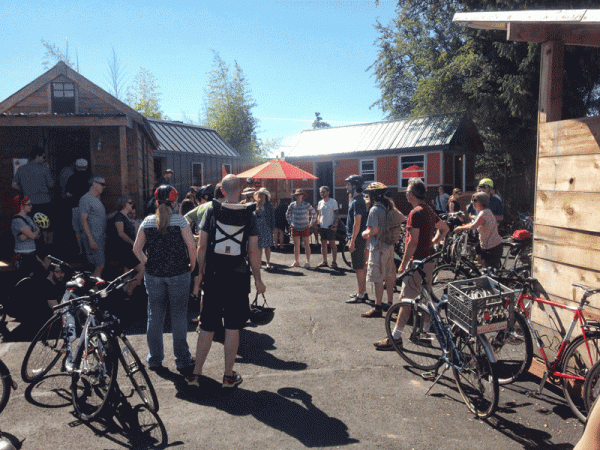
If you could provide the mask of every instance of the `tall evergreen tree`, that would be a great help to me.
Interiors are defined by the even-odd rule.
[[[253,116],[252,111],[256,104],[252,96],[242,69],[236,61],[234,65],[233,75],[229,67],[216,52],[213,61],[213,67],[209,74],[208,86],[205,91],[205,104],[202,112],[201,123],[205,126],[215,129],[242,157],[243,161],[250,162],[262,156],[261,144],[256,134],[258,122]]]
[[[375,26],[380,34],[376,43],[379,48],[378,58],[371,67],[381,90],[381,98],[373,105],[381,108],[389,119],[393,119],[464,110],[469,112],[484,140],[485,152],[477,157],[477,176],[487,176],[497,179],[509,177],[522,178],[527,185],[533,186],[539,85],[540,44],[510,42],[506,40],[506,32],[470,29],[451,22],[455,12],[543,9],[565,9],[594,7],[595,2],[590,0],[571,1],[543,0],[398,0],[398,17],[386,26],[379,23]],[[583,117],[598,110],[598,88],[600,81],[600,50],[574,46],[565,48],[565,64],[563,118]],[[528,199],[529,207],[533,199],[533,191]]]

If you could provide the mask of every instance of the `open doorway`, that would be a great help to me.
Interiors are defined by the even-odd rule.
[[[333,162],[318,162],[316,165],[316,176],[318,177],[317,184],[315,192],[317,202],[320,198],[318,190],[321,186],[325,186],[329,187],[330,191],[330,195],[333,199],[335,196],[335,187],[333,184]]]
[[[66,167],[73,165],[76,159],[83,158],[90,162],[90,132],[89,128],[76,128],[66,127],[64,128],[52,128],[48,129],[47,137],[48,151],[48,159],[53,176],[57,181],[61,171]]]

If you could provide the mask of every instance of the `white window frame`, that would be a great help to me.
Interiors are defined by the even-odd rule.
[[[415,153],[413,154],[403,154],[398,156],[398,191],[404,191],[407,189],[402,184],[403,179],[402,174],[402,159],[408,157],[419,157],[419,156],[423,158],[423,167],[424,173],[422,178],[426,186],[428,185],[427,180],[427,153]]]
[[[377,159],[375,158],[370,158],[368,159],[360,159],[359,162],[359,172],[364,181],[364,184],[367,185],[372,182],[377,180]],[[373,166],[373,170],[372,172],[373,178],[372,180],[368,180],[365,178],[365,174],[371,174],[371,171],[367,171],[363,170],[363,163],[365,163],[366,162],[372,162]]]
[[[200,185],[203,185],[204,181],[204,164],[200,162],[191,162],[190,183],[190,185],[192,185],[194,178],[194,174],[195,172],[194,168],[196,165],[200,165],[200,177],[201,175]]]

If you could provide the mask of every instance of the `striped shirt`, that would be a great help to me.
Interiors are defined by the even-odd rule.
[[[314,208],[308,202],[304,201],[299,204],[295,201],[289,205],[286,214],[286,219],[295,230],[302,230],[314,224],[316,220],[316,214]]]

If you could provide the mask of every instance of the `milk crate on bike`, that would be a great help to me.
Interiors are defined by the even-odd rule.
[[[511,314],[514,314],[515,291],[486,276],[448,283],[448,318],[472,336],[500,330],[506,328]]]

